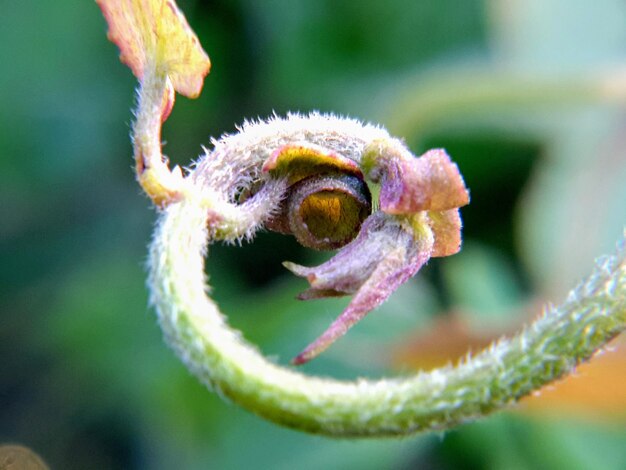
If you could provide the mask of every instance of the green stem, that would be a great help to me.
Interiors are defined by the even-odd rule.
[[[168,206],[162,213],[150,253],[150,286],[161,324],[168,342],[194,374],[214,390],[251,411],[277,423],[308,432],[336,436],[372,436],[399,435],[428,430],[445,429],[496,410],[573,371],[576,365],[589,358],[626,327],[626,251],[622,245],[617,255],[605,259],[585,282],[575,289],[561,306],[553,308],[514,338],[498,342],[483,352],[457,365],[401,378],[347,382],[308,376],[270,362],[228,325],[214,302],[208,297],[204,271],[204,258],[207,248],[207,210],[192,198]]]

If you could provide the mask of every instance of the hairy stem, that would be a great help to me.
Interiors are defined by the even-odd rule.
[[[157,206],[163,206],[173,201],[181,198],[185,187],[181,169],[177,167],[170,171],[166,157],[163,156],[161,146],[161,131],[162,123],[171,109],[174,97],[172,88],[166,75],[155,68],[147,68],[141,81],[138,93],[138,100],[132,134],[134,156],[137,180],[147,194]]]
[[[483,352],[457,365],[400,378],[347,382],[308,376],[270,362],[228,325],[215,303],[208,297],[204,269],[204,259],[208,245],[207,210],[194,197],[169,205],[163,212],[151,247],[149,285],[167,341],[195,375],[211,388],[255,413],[283,425],[309,432],[334,436],[372,436],[399,435],[428,430],[445,429],[462,422],[486,415],[571,372],[577,364],[589,358],[626,327],[626,251],[622,244],[617,254],[600,262],[588,279],[573,291],[561,306],[553,308],[514,338],[498,342]]]

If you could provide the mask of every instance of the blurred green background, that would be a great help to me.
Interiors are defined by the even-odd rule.
[[[189,164],[213,136],[232,131],[241,120],[294,110],[335,112],[383,124],[406,140],[417,155],[432,147],[445,147],[462,169],[473,200],[464,210],[464,250],[454,257],[436,260],[305,371],[345,378],[400,374],[446,362],[498,335],[510,332],[539,312],[542,301],[559,299],[592,267],[594,256],[612,252],[626,221],[626,4],[621,0],[385,0],[216,0],[178,1],[214,63],[201,97],[193,101],[180,98],[164,130],[165,151],[174,163]],[[133,178],[129,132],[135,82],[106,38],[104,21],[94,1],[3,1],[0,30],[0,442],[16,442],[32,447],[54,468],[140,469],[201,468],[335,469],[626,469],[626,347],[618,342],[601,369],[580,369],[574,389],[560,389],[521,407],[447,433],[394,440],[339,441],[292,432],[264,421],[204,390],[163,343],[144,288],[146,248],[156,216]],[[324,259],[283,236],[262,233],[252,246],[212,248],[207,266],[215,296],[234,325],[267,354],[284,364],[332,321],[347,300],[298,303],[293,297],[306,286],[281,268],[283,259],[308,264]]]

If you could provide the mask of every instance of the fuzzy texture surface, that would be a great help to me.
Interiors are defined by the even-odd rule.
[[[270,362],[231,328],[209,296],[204,273],[204,258],[211,240],[236,241],[251,237],[278,210],[287,186],[287,178],[273,178],[261,168],[274,151],[288,145],[319,145],[356,162],[367,173],[385,180],[383,171],[391,166],[386,158],[406,149],[400,140],[389,137],[385,129],[334,116],[315,114],[307,116],[293,115],[264,122],[245,123],[239,133],[218,139],[186,176],[172,171],[176,197],[165,196],[166,203],[151,246],[149,288],[167,341],[193,373],[209,387],[251,411],[277,423],[300,430],[333,436],[369,436],[400,435],[429,430],[445,429],[492,412],[573,371],[578,363],[587,360],[626,327],[626,255],[622,245],[616,256],[604,259],[586,281],[573,291],[563,305],[552,309],[514,338],[499,343],[458,365],[402,378],[345,382],[308,376]],[[168,80],[148,75],[141,84],[138,117],[134,129],[135,149],[149,149],[152,161],[164,162],[159,143],[163,96]],[[412,215],[387,214],[405,220],[407,230],[433,236],[432,255],[456,253],[460,242],[460,220],[457,209],[439,210],[426,210]],[[237,196],[242,190],[260,184],[260,189],[250,198],[238,204]],[[373,145],[383,157],[379,163],[372,154]],[[394,211],[408,204],[391,202]],[[431,187],[443,187],[435,180]],[[411,161],[402,157],[402,166]],[[407,268],[400,262],[400,273]],[[412,184],[402,181],[400,187]]]
[[[589,358],[626,327],[626,255],[623,244],[616,255],[602,260],[588,279],[573,291],[563,305],[551,309],[517,336],[500,342],[461,364],[403,378],[346,382],[307,376],[268,361],[231,328],[209,296],[203,266],[209,243],[216,240],[235,242],[250,237],[278,213],[293,175],[271,171],[282,168],[340,167],[354,176],[354,166],[373,182],[380,184],[379,212],[375,212],[354,241],[371,251],[364,277],[331,264],[317,268],[293,267],[308,278],[315,296],[354,292],[353,301],[330,329],[331,342],[392,292],[381,289],[381,282],[395,286],[409,278],[431,256],[446,256],[457,252],[461,244],[459,207],[470,200],[460,173],[442,149],[415,158],[401,141],[392,137],[382,128],[330,115],[296,115],[244,124],[238,133],[213,141],[213,146],[185,176],[179,167],[170,170],[161,147],[161,125],[173,108],[175,90],[190,97],[198,95],[211,62],[173,0],[98,0],[109,25],[109,37],[120,47],[122,59],[140,80],[133,133],[137,178],[144,191],[162,211],[150,251],[149,290],[167,341],[196,376],[211,388],[261,416],[295,429],[334,436],[367,436],[398,435],[427,430],[444,429],[491,412],[572,371],[577,364]]]
[[[338,116],[314,113],[309,115],[292,114],[284,118],[275,117],[267,121],[244,124],[238,134],[225,136],[213,142],[213,150],[207,150],[186,180],[214,212],[209,224],[209,238],[230,241],[251,238],[261,226],[292,234],[305,246],[321,249],[342,248],[334,258],[318,268],[306,268],[287,263],[288,268],[307,279],[312,287],[299,298],[310,299],[334,295],[354,295],[352,301],[334,323],[293,360],[293,364],[302,364],[316,357],[384,301],[402,284],[412,277],[433,256],[449,256],[459,251],[461,243],[461,220],[457,208],[469,202],[469,194],[458,168],[444,150],[432,150],[416,158],[405,145],[381,128]],[[342,175],[363,181],[363,173],[367,174],[371,182],[380,184],[378,207],[371,215],[346,213],[345,207],[356,213],[367,204],[359,203],[341,181]],[[293,189],[301,182],[314,192],[326,193],[325,199]],[[282,203],[279,193],[286,186],[288,203]],[[333,188],[343,193],[343,199],[335,192],[331,202],[328,191]],[[316,215],[306,220],[301,215],[315,210]],[[268,212],[250,210],[256,206]]]
[[[308,376],[270,362],[228,325],[215,303],[208,297],[204,271],[204,257],[207,253],[206,209],[192,199],[169,205],[162,214],[150,251],[150,289],[167,342],[194,374],[210,388],[255,413],[280,424],[304,431],[334,436],[376,436],[409,434],[420,431],[445,429],[501,408],[573,371],[577,364],[588,359],[626,327],[626,252],[622,243],[617,255],[600,260],[591,276],[573,291],[562,305],[553,307],[516,337],[498,342],[483,352],[457,365],[401,378],[346,382]]]

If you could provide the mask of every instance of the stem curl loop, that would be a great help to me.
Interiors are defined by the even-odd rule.
[[[204,271],[204,258],[208,247],[207,210],[199,201],[191,198],[170,205],[163,211],[150,250],[150,287],[154,304],[167,341],[193,373],[210,388],[251,411],[277,423],[304,431],[332,436],[389,436],[444,429],[492,412],[569,373],[581,362],[586,360],[626,327],[626,251],[622,242],[617,255],[600,260],[591,276],[574,290],[562,305],[552,308],[517,336],[497,343],[481,353],[457,365],[420,373],[412,377],[348,382],[308,376],[268,361],[235,330],[230,327],[214,302],[208,297]]]
[[[283,196],[313,176],[335,177],[347,175],[358,184],[342,184],[337,192],[336,181],[324,180],[322,190],[334,187],[339,222],[351,222],[333,232],[316,232],[329,239],[328,248],[347,243],[336,257],[314,269],[287,263],[287,267],[312,285],[300,298],[355,294],[350,304],[328,330],[293,361],[298,364],[311,359],[382,302],[431,257],[448,256],[459,251],[461,222],[458,208],[469,202],[469,194],[458,169],[443,150],[435,149],[416,159],[401,141],[390,137],[384,129],[329,115],[292,116],[263,123],[246,123],[238,134],[221,138],[187,175],[179,167],[170,170],[161,147],[161,125],[172,109],[175,91],[190,97],[198,96],[211,62],[173,0],[97,0],[109,24],[109,38],[120,47],[121,57],[140,81],[133,138],[137,177],[142,188],[162,211],[150,251],[149,283],[152,299],[167,341],[193,373],[209,387],[263,417],[295,429],[332,436],[383,436],[444,429],[494,411],[571,372],[626,328],[626,250],[622,242],[616,255],[600,260],[590,277],[572,292],[562,305],[552,308],[514,338],[499,341],[481,353],[458,364],[407,377],[347,382],[308,376],[270,362],[229,325],[208,294],[203,264],[209,243],[217,240],[234,241],[252,237],[260,226],[285,228]],[[369,193],[354,190],[366,180],[380,185],[377,211],[369,215]],[[310,222],[308,212],[288,229],[295,233]],[[344,216],[344,206],[358,209],[355,217]],[[318,209],[313,199],[305,210]],[[316,239],[309,244],[318,248]]]

